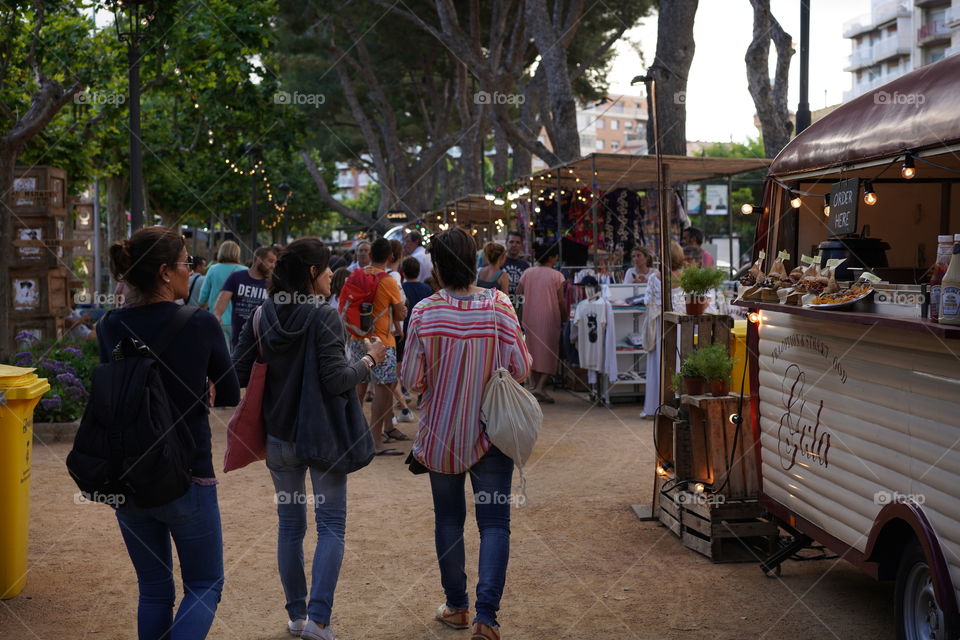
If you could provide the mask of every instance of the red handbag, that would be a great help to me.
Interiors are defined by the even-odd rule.
[[[262,362],[262,349],[260,341],[260,323],[261,309],[259,306],[254,313],[253,322],[253,329],[258,348],[258,355],[253,364],[246,391],[227,426],[227,443],[224,458],[224,472],[242,468],[249,464],[266,458],[266,431],[262,411],[262,405],[267,369],[266,363]]]

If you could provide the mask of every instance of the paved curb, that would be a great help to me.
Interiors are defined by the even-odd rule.
[[[33,424],[33,434],[34,440],[44,443],[62,442],[63,441],[72,442],[78,429],[80,422],[78,421],[59,423],[49,423],[41,422]]]

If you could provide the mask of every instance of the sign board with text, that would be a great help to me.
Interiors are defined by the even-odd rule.
[[[857,218],[859,199],[860,181],[857,177],[832,184],[830,200],[830,211],[828,224],[831,236],[836,236],[855,233],[857,229]]]

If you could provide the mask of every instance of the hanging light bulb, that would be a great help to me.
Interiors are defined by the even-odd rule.
[[[747,318],[750,323],[757,324],[760,322],[760,314],[756,312],[752,312],[748,314]]]
[[[830,194],[824,194],[824,203],[823,212],[825,216],[829,217],[831,209],[830,202]]]
[[[789,192],[790,200],[790,204],[792,208],[799,209],[802,203],[802,201],[799,195],[792,191]]]
[[[740,211],[743,215],[749,215],[753,213],[753,204],[746,203],[741,206]]]
[[[876,204],[878,200],[878,197],[876,193],[873,189],[871,180],[864,180],[864,193],[863,200],[866,205],[872,206]]]
[[[916,175],[916,170],[913,155],[908,152],[905,157],[901,172],[902,177],[906,179],[913,179]]]

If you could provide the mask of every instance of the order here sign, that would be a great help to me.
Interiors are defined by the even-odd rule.
[[[857,177],[833,183],[831,192],[829,222],[830,234],[834,236],[855,233],[857,228],[857,219],[860,181]]]

